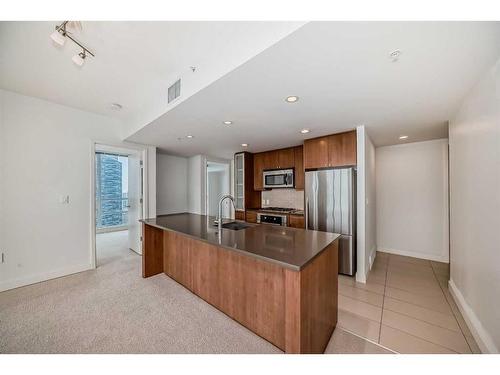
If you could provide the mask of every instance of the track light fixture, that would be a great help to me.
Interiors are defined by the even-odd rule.
[[[95,57],[95,55],[88,49],[73,37],[72,37],[67,29],[68,23],[70,21],[65,21],[55,27],[55,31],[49,37],[57,44],[61,46],[65,45],[66,38],[67,38],[77,45],[83,50],[79,53],[73,56],[72,60],[76,65],[81,67],[84,63],[88,55]]]

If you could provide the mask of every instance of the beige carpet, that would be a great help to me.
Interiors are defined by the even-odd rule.
[[[159,275],[146,279],[141,278],[141,257],[127,249],[126,232],[98,235],[98,269],[0,293],[0,353],[282,353],[279,349],[240,325],[164,275]],[[389,353],[381,347],[337,328],[327,348],[326,353]]]

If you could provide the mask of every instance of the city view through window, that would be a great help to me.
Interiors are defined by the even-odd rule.
[[[96,225],[98,229],[125,226],[128,224],[128,157],[125,156],[101,153],[96,153]]]

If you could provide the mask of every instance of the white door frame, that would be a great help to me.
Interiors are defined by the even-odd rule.
[[[91,186],[91,200],[90,204],[91,216],[90,228],[91,238],[90,258],[92,270],[97,267],[96,240],[95,193],[95,175],[96,171],[95,164],[95,152],[106,152],[124,155],[139,154],[143,163],[143,218],[147,218],[149,211],[149,185],[147,175],[148,177],[148,149],[146,146],[127,144],[111,144],[107,142],[91,141],[91,174],[90,178]]]
[[[209,211],[208,192],[208,171],[207,167],[208,163],[212,163],[223,164],[228,165],[229,174],[228,183],[228,190],[231,195],[234,195],[232,188],[233,184],[232,185],[233,177],[232,164],[232,160],[212,157],[206,157],[204,161],[203,170],[203,177],[204,181],[203,188],[203,193],[205,213],[207,216]],[[229,214],[232,219],[234,214],[234,209],[229,205]]]

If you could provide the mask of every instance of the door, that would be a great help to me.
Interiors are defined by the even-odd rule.
[[[295,156],[294,154],[295,174],[295,189],[302,190],[304,189],[305,179],[304,173],[303,160],[303,148],[302,146],[298,146],[294,148]]]
[[[319,138],[311,139],[304,141],[303,153],[304,153],[304,168],[307,169],[319,168],[328,167],[329,165],[328,141],[328,137],[323,137]]]
[[[141,158],[138,154],[134,154],[128,156],[128,232],[129,248],[139,254],[142,254],[142,226],[138,221],[143,218],[143,177],[143,170]]]
[[[294,148],[289,148],[280,150],[277,151],[278,157],[278,168],[280,169],[293,168],[295,164],[295,161]]]
[[[329,166],[334,167],[339,167],[343,166],[356,165],[357,163],[356,157],[357,153],[356,147],[357,143],[356,137],[356,131],[344,132],[346,133],[335,134],[328,137]]]
[[[242,153],[237,153],[234,157],[234,167],[235,173],[234,178],[235,206],[236,210],[242,212],[245,208],[245,161],[244,159],[246,154]]]
[[[264,153],[256,153],[258,154],[254,154],[254,160],[253,158],[254,166],[254,190],[258,191],[263,190],[263,181],[264,159]]]
[[[278,152],[276,151],[268,151],[263,153],[264,155],[264,170],[269,170],[278,169]]]

